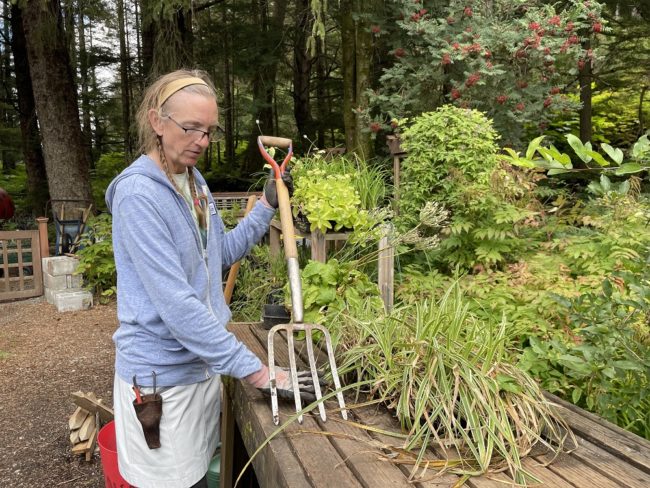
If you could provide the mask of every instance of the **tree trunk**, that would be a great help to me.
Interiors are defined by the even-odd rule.
[[[141,38],[141,46],[140,57],[142,69],[141,72],[141,78],[144,86],[151,77],[153,70],[154,47],[154,43],[156,36],[156,24],[154,20],[153,7],[153,0],[140,0]]]
[[[118,30],[120,49],[120,83],[122,114],[122,132],[124,143],[124,152],[125,164],[132,160],[134,150],[131,135],[131,122],[130,118],[131,114],[129,90],[128,63],[128,57],[126,41],[125,25],[124,4],[123,0],[117,0],[116,6],[118,14]]]
[[[645,133],[645,128],[643,106],[646,92],[650,87],[646,85],[644,85],[641,90],[639,101],[638,111],[639,129],[638,135],[641,136]]]
[[[223,82],[224,98],[222,105],[221,115],[225,133],[225,150],[224,157],[225,161],[231,165],[235,163],[234,113],[233,82],[231,72],[232,68],[231,33],[228,15],[229,8],[226,1],[223,4],[222,17],[223,67],[224,78]]]
[[[61,9],[58,0],[25,2],[23,9],[23,25],[27,42],[28,59],[33,88],[36,109],[40,123],[50,195],[52,199],[77,199],[91,201],[92,197],[89,178],[89,165],[84,148],[79,118],[75,88],[62,22]]]
[[[368,108],[368,96],[366,92],[370,87],[371,81],[372,37],[367,17],[363,14],[372,10],[373,2],[358,0],[341,0],[341,27],[342,49],[343,97],[344,124],[346,139],[346,147],[348,152],[353,152],[364,158],[369,158],[373,155],[371,138],[364,115]]]
[[[16,80],[22,147],[27,176],[27,188],[33,212],[36,216],[45,214],[45,207],[49,197],[46,170],[40,140],[40,135],[36,115],[34,97],[27,58],[26,41],[22,21],[22,12],[16,4],[12,2],[11,12],[12,47]]]
[[[317,131],[317,146],[321,149],[325,149],[325,134],[329,117],[328,105],[326,98],[327,94],[326,85],[326,57],[323,49],[324,45],[322,41],[317,40],[316,67],[317,73],[316,94],[317,114],[318,118]]]
[[[134,3],[135,26],[136,48],[136,70],[138,74],[137,79],[138,84],[139,82],[139,87],[141,94],[144,90],[143,81],[144,77],[143,73],[144,73],[142,61],[142,41],[141,16],[139,4],[136,0]]]
[[[312,62],[312,57],[307,49],[307,39],[311,32],[312,20],[310,0],[297,0],[296,5],[294,48],[293,85],[294,115],[297,129],[301,142],[303,135],[307,135],[309,141],[313,141],[315,136],[314,126],[311,116],[310,93],[310,86]]]
[[[59,0],[59,6],[61,9],[61,13],[63,20],[63,30],[65,34],[65,40],[69,56],[69,61],[73,71],[73,76],[76,86],[77,56],[77,51],[75,41],[75,11],[74,0]]]
[[[142,57],[145,76],[151,79],[180,68],[193,66],[193,50],[192,11],[190,5],[184,5],[176,9],[170,14],[163,10],[164,5],[154,0],[140,0],[142,17]]]
[[[256,141],[258,132],[257,119],[262,130],[265,135],[276,135],[276,127],[274,127],[273,106],[273,92],[279,63],[282,56],[281,44],[283,33],[283,28],[287,5],[287,0],[277,0],[274,4],[273,14],[270,18],[268,14],[269,4],[268,0],[252,0],[252,15],[260,29],[260,38],[261,48],[256,57],[251,63],[258,67],[253,80],[253,108],[255,120],[252,124],[246,158],[242,171],[245,176],[260,170],[262,165]]]
[[[0,104],[0,127],[8,129],[13,128],[14,124],[13,110],[11,108],[13,97],[11,74],[10,53],[11,51],[10,44],[9,23],[5,20],[2,29],[2,38],[3,40],[1,53],[2,63],[0,77],[2,82],[3,90],[2,96],[4,103]],[[3,143],[0,158],[2,162],[2,168],[5,173],[15,168],[16,162],[16,156],[5,143]],[[10,8],[8,0],[3,0],[3,17],[8,20]]]
[[[82,3],[78,1],[78,15],[79,61],[79,74],[81,90],[82,133],[83,138],[88,161],[90,162],[91,167],[94,167],[94,160],[92,150],[91,108],[89,93],[89,77],[88,72],[89,66],[88,53],[86,47],[84,13]]]
[[[357,109],[355,116],[355,141],[354,152],[364,159],[370,159],[373,155],[373,142],[364,113],[369,110],[369,97],[367,92],[371,87],[372,36],[367,18],[363,16],[359,16],[355,23],[355,89]],[[372,11],[367,0],[355,0],[357,12],[367,12]]]
[[[340,2],[342,61],[341,67],[343,79],[343,120],[344,124],[346,148],[348,152],[353,152],[356,146],[356,141],[355,132],[356,128],[355,119],[356,100],[355,65],[355,52],[356,48],[355,37],[355,28],[354,21],[352,17],[354,0],[341,0]]]
[[[591,85],[592,81],[592,64],[590,59],[586,59],[583,66],[579,70],[580,100],[582,104],[579,113],[579,120],[580,138],[583,143],[591,141],[592,135],[592,89]],[[589,38],[582,43],[585,51],[589,49],[591,44]]]

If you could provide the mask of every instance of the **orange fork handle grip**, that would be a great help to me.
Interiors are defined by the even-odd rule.
[[[260,152],[265,160],[270,164],[274,171],[275,179],[281,178],[289,161],[291,160],[293,154],[292,147],[292,140],[285,138],[281,138],[269,136],[258,136],[257,141]],[[288,153],[281,165],[278,164],[268,153],[265,148],[265,146],[273,147],[288,148]]]

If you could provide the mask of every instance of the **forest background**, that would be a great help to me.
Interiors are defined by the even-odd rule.
[[[645,3],[604,2],[486,1],[311,0],[189,1],[3,0],[0,75],[3,87],[0,109],[0,157],[5,174],[23,162],[27,178],[17,183],[20,215],[41,214],[49,198],[92,199],[92,179],[98,196],[109,178],[136,156],[133,116],[144,86],[155,76],[180,67],[199,67],[210,73],[220,91],[220,116],[226,139],[211,148],[200,165],[215,191],[248,190],[262,163],[251,142],[260,133],[293,137],[298,152],[343,146],[367,159],[386,155],[385,137],[403,120],[446,103],[480,109],[495,121],[503,145],[520,147],[539,133],[558,138],[572,131],[584,141],[607,142],[625,149],[644,132],[649,109],[643,104],[649,83],[650,6]]]

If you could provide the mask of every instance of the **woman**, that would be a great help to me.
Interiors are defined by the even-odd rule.
[[[221,292],[222,271],[244,256],[264,235],[277,206],[274,180],[265,184],[264,195],[245,219],[232,231],[226,232],[205,182],[195,166],[217,128],[218,120],[215,89],[204,72],[179,70],[162,76],[146,90],[137,117],[139,140],[143,154],[111,183],[105,198],[113,217],[113,244],[118,277],[117,293],[119,327],[113,337],[116,347],[114,398],[118,458],[121,475],[131,484],[138,487],[174,488],[207,487],[206,473],[217,444],[220,403],[220,374],[244,379],[257,388],[269,389],[268,368],[224,327],[232,317]],[[278,388],[290,397],[292,390],[291,379],[285,370],[278,370]],[[299,389],[306,399],[310,398],[309,374],[301,374]]]

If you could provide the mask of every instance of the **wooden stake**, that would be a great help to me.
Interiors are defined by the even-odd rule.
[[[79,429],[89,414],[89,412],[81,407],[78,407],[69,419],[69,426],[70,430]]]
[[[92,433],[96,428],[95,415],[89,415],[86,419],[83,424],[79,430],[79,439],[84,442],[90,438]]]

